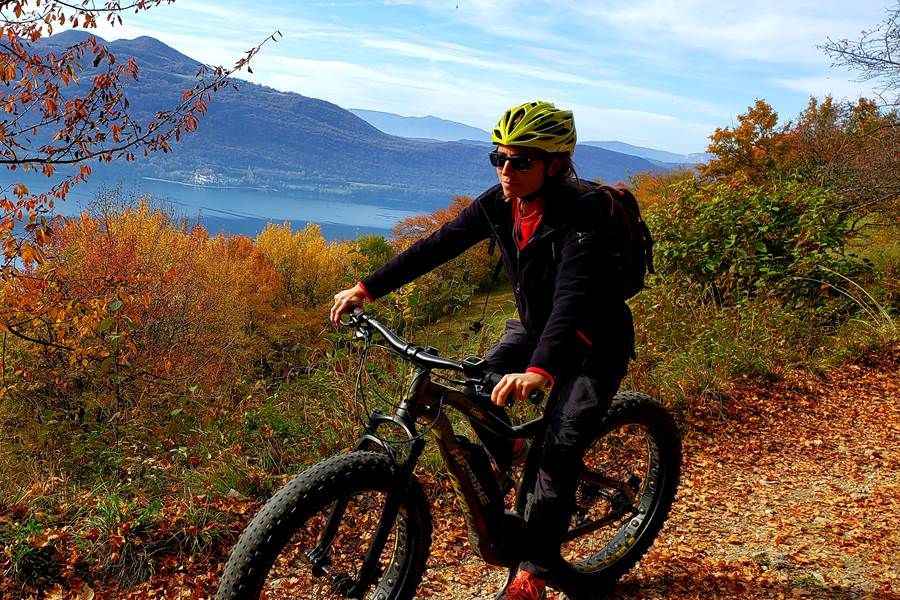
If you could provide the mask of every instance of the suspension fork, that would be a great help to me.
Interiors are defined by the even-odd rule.
[[[357,444],[354,450],[361,450],[371,443],[384,448],[396,468],[395,484],[388,492],[377,530],[368,548],[356,580],[346,580],[338,582],[341,594],[353,598],[362,598],[376,574],[379,559],[399,513],[401,501],[412,480],[414,467],[425,446],[424,440],[415,436],[415,432],[406,421],[407,412],[401,409],[404,414],[391,416],[374,413],[370,417],[368,432]],[[349,495],[337,500],[329,515],[318,543],[315,548],[307,551],[306,555],[312,563],[313,576],[329,575],[331,570],[330,550],[349,502]],[[401,426],[410,437],[409,454],[402,464],[396,462],[393,451],[373,434],[379,422],[392,422]]]

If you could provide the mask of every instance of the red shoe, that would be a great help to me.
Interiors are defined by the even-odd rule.
[[[546,596],[546,586],[545,581],[536,577],[526,571],[519,571],[515,579],[498,599],[501,600],[543,600]]]

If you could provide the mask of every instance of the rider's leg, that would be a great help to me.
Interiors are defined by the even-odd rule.
[[[518,320],[508,320],[503,338],[489,350],[485,358],[488,365],[487,370],[499,373],[523,372],[528,365],[536,345],[532,337]],[[494,460],[501,472],[506,472],[510,467],[513,456],[513,450],[512,443],[508,440],[500,437],[470,420],[473,429]],[[492,412],[506,422],[510,422],[503,408],[492,405]]]
[[[596,436],[598,429],[621,380],[619,376],[609,376],[602,380],[578,374],[560,382],[559,396],[551,411],[532,504],[525,529],[526,559],[521,568],[542,579],[547,579],[560,560],[561,539],[568,527],[574,505],[578,474],[586,449]]]

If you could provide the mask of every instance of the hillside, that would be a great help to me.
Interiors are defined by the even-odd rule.
[[[160,153],[128,165],[104,165],[96,171],[99,177],[147,176],[191,182],[199,172],[209,181],[226,185],[248,185],[279,189],[297,187],[320,192],[339,192],[360,202],[377,195],[379,202],[416,209],[429,209],[444,205],[453,194],[475,194],[494,182],[495,174],[488,164],[485,147],[465,143],[417,141],[383,133],[356,115],[330,102],[235,79],[236,89],[224,88],[214,98],[197,131],[184,137],[167,155]],[[105,41],[120,62],[135,56],[140,70],[139,79],[127,86],[131,109],[140,119],[149,119],[157,111],[177,104],[202,64],[149,36],[131,40]],[[580,147],[575,155],[580,176],[611,181],[624,180],[629,173],[658,169],[651,161],[599,148]],[[40,40],[35,47],[39,50],[63,47],[87,36],[83,32],[68,31]]]
[[[350,111],[385,133],[410,138],[432,141],[460,141],[470,143],[486,144],[490,137],[489,132],[469,125],[432,116],[416,117],[403,116],[388,112],[359,109],[350,109]],[[584,141],[579,143],[579,148],[588,147],[601,148],[625,155],[647,159],[653,164],[666,169],[681,168],[692,168],[697,164],[706,162],[713,156],[708,153],[699,152],[687,154],[681,154],[634,145],[618,141]]]

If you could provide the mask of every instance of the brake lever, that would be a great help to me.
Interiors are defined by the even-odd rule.
[[[528,399],[533,405],[538,406],[543,402],[544,398],[544,392],[539,389],[534,389],[529,394]],[[508,397],[505,403],[504,407],[510,408],[514,406],[516,401],[515,398]]]
[[[354,307],[350,314],[344,313],[338,321],[339,325],[343,327],[358,327],[364,322],[358,317],[364,313],[364,312],[360,307]],[[347,320],[343,319],[347,316]]]

